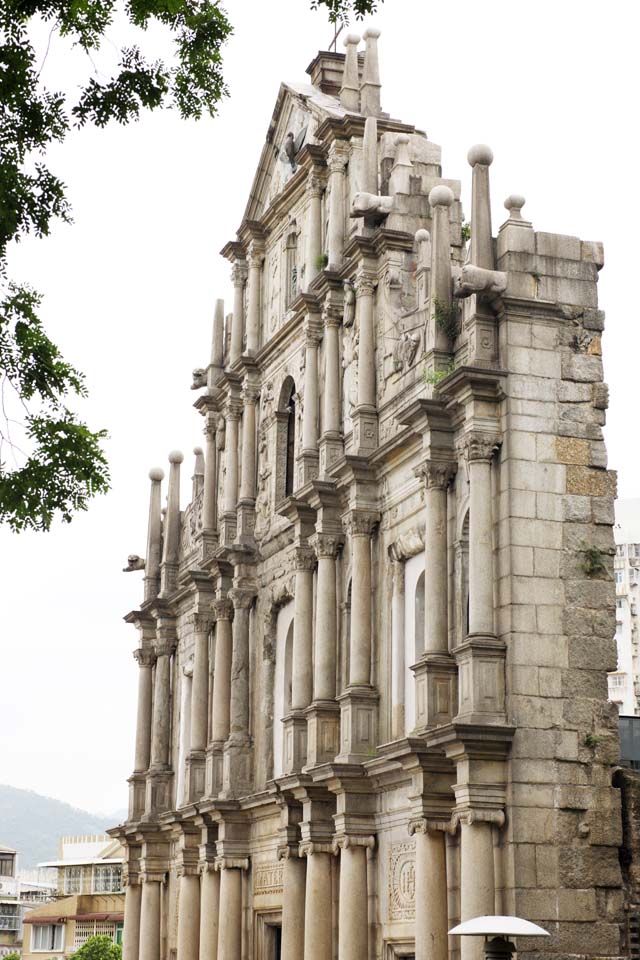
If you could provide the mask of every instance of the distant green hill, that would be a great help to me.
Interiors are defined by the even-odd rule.
[[[100,834],[123,819],[124,811],[118,811],[112,815],[102,816],[89,813],[55,799],[46,797],[31,791],[0,784],[0,845],[15,849],[19,856],[19,866],[26,868],[34,867],[41,861],[56,859],[58,854],[58,841],[61,836],[75,836],[87,834]]]

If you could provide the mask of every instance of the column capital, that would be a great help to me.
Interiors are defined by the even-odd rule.
[[[219,421],[223,419],[217,411],[213,410],[208,410],[205,417],[205,424],[203,432],[206,436],[215,437],[219,427]]]
[[[242,259],[239,259],[234,262],[231,272],[231,276],[234,287],[243,287],[246,282],[248,274],[248,269],[246,260]]]
[[[237,869],[245,871],[249,869],[249,858],[236,858],[225,856],[216,857],[214,864],[215,869],[219,871],[225,869]]]
[[[330,147],[327,159],[327,165],[331,173],[343,173],[349,159],[350,149],[349,145],[342,141],[334,141]]]
[[[339,328],[342,323],[343,307],[333,302],[325,301],[322,310],[322,322],[325,328]]]
[[[239,400],[231,397],[227,402],[225,410],[225,420],[230,421],[238,421],[240,418],[242,410],[242,406]]]
[[[351,847],[364,847],[368,850],[373,851],[376,845],[376,839],[374,835],[355,835],[349,834],[335,837],[333,843],[333,852],[336,854],[341,850],[347,849]]]
[[[322,326],[317,320],[315,315],[311,315],[306,318],[303,329],[305,340],[305,347],[317,347],[322,340]]]
[[[486,809],[469,808],[461,810],[455,810],[452,815],[452,824],[455,828],[460,824],[471,825],[475,823],[487,823],[502,828],[506,822],[506,816],[503,809]]]
[[[457,464],[445,461],[426,460],[414,469],[414,474],[418,477],[423,478],[427,489],[447,489],[451,483],[457,471]]]
[[[316,562],[316,556],[314,551],[311,546],[305,546],[301,545],[294,548],[294,563],[296,571],[311,571],[315,568]]]
[[[342,517],[342,523],[345,533],[351,536],[363,535],[370,536],[373,530],[380,518],[378,513],[360,510],[353,510]]]
[[[377,279],[372,275],[365,272],[359,271],[355,279],[354,286],[357,299],[364,296],[372,296],[377,285]]]
[[[243,609],[249,609],[252,605],[256,595],[256,590],[248,588],[240,588],[236,587],[231,589],[229,592],[229,597],[233,604],[234,610]]]
[[[151,648],[139,648],[133,651],[133,656],[140,667],[149,667],[153,666],[156,660],[156,652]]]
[[[315,841],[303,841],[299,846],[299,857],[306,857],[319,853],[328,853],[333,855],[335,852],[333,843],[322,843]]]
[[[188,618],[188,623],[192,626],[195,633],[208,633],[213,625],[213,618],[212,613],[208,611],[207,613],[199,612],[190,614]]]
[[[307,191],[311,198],[320,198],[324,189],[325,183],[324,178],[313,172],[309,174],[307,181]]]
[[[218,598],[212,602],[212,607],[216,620],[231,620],[233,612],[233,603],[231,599],[227,598]]]
[[[282,843],[277,848],[277,859],[280,860],[296,859],[300,857],[299,845],[295,843],[292,844],[288,843]]]
[[[156,640],[155,649],[156,657],[169,656],[173,655],[177,646],[176,640],[164,638]]]
[[[265,255],[264,248],[264,243],[262,240],[254,239],[250,242],[248,249],[248,258],[247,260],[249,268],[257,268],[261,270]]]
[[[309,545],[314,549],[315,553],[318,558],[335,558],[344,543],[344,537],[339,534],[316,533],[309,538]]]
[[[456,830],[456,823],[454,823],[452,818],[440,820],[429,819],[422,817],[411,819],[406,827],[410,836],[417,834],[426,834],[439,831],[444,833],[455,834]]]
[[[245,383],[241,392],[242,399],[246,405],[247,404],[256,405],[260,396],[260,387],[251,383]]]
[[[469,462],[478,461],[483,461],[490,462],[501,444],[502,440],[497,434],[488,434],[477,431],[473,431],[463,437],[462,442],[462,447],[464,455]]]

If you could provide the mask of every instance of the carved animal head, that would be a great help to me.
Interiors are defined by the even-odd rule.
[[[191,389],[199,389],[207,386],[207,371],[203,368],[195,368],[192,372],[192,380]]]

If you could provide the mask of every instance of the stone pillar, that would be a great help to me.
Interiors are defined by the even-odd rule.
[[[430,294],[431,250],[431,234],[425,229],[419,229],[415,235],[416,261],[416,285],[418,304],[418,309],[425,309],[428,305]]]
[[[470,263],[476,266],[491,270],[495,269],[495,264],[493,252],[489,179],[489,168],[493,160],[493,153],[490,147],[483,144],[477,144],[468,151],[468,161],[472,169],[471,241],[470,246]]]
[[[145,601],[157,597],[160,587],[160,568],[162,552],[161,486],[164,475],[164,471],[160,468],[153,468],[148,472],[151,483],[147,543],[147,549],[145,561],[144,594]]]
[[[403,559],[395,559],[391,554],[390,548],[392,593],[391,598],[392,645],[391,684],[391,708],[392,740],[404,736],[405,732],[405,564]]]
[[[312,658],[313,654],[313,571],[315,564],[315,555],[309,547],[299,544],[295,550],[295,601],[293,646],[292,663],[292,694],[291,713],[284,719],[284,774],[299,772],[306,761],[307,749],[307,720],[303,712],[311,703],[313,692]]]
[[[221,540],[224,545],[229,545],[235,541],[237,529],[238,471],[238,438],[240,411],[239,404],[233,401],[228,404],[226,415],[225,446],[225,471],[223,497],[223,522],[221,528]]]
[[[182,874],[179,878],[180,885],[177,936],[177,960],[199,960],[200,899],[200,878],[196,873]]]
[[[227,860],[221,858],[217,863],[220,870],[220,916],[224,921],[219,924],[218,943],[218,955],[217,960],[240,960],[242,953],[242,869],[238,866],[227,865]]]
[[[320,465],[322,474],[326,473],[329,467],[338,460],[343,453],[342,422],[342,373],[340,353],[340,334],[341,312],[331,304],[325,303],[322,316],[324,328],[324,359],[323,432],[320,448]]]
[[[460,846],[460,920],[464,921],[479,916],[493,915],[495,910],[495,890],[492,823],[485,820],[476,819],[471,812],[460,816],[461,831]],[[461,960],[480,960],[483,956],[483,944],[479,937],[460,937]]]
[[[367,849],[373,847],[373,838],[344,836],[336,839],[336,846],[340,852],[339,922],[338,960],[361,960],[369,956],[368,943],[368,901],[367,878]]]
[[[307,842],[300,845],[300,855],[307,857],[307,868],[305,894],[304,960],[332,960],[332,885],[331,878],[333,853],[331,845]]]
[[[258,352],[260,345],[261,321],[262,271],[264,256],[263,244],[255,239],[249,244],[248,271],[247,320],[246,339],[246,351],[248,355],[254,357]]]
[[[410,195],[411,185],[411,178],[413,171],[413,167],[410,156],[409,147],[410,141],[408,135],[401,134],[396,137],[395,142],[396,147],[393,166],[390,177],[389,186],[389,193],[392,197],[395,193],[406,195]]]
[[[244,300],[245,286],[248,276],[246,261],[238,259],[235,263],[232,270],[232,278],[234,289],[233,311],[229,363],[230,367],[242,356],[243,346],[244,322]]]
[[[417,664],[412,667],[416,677],[416,727],[420,729],[449,723],[455,711],[457,696],[457,668],[449,652],[448,639],[448,564],[447,541],[447,489],[455,473],[455,467],[452,463],[428,460],[415,470],[418,475],[424,477],[426,487],[425,508],[425,634],[424,651]]]
[[[217,299],[215,305],[212,335],[211,353],[210,362],[207,373],[207,382],[208,392],[212,393],[215,387],[216,382],[223,370],[224,352],[224,300]]]
[[[294,854],[288,846],[279,851],[279,856],[284,859],[283,874],[282,919],[282,932],[281,955],[282,960],[302,960],[304,953],[305,922],[306,872],[306,864],[305,859]]]
[[[362,181],[361,190],[374,196],[378,196],[378,168],[377,119],[373,116],[368,116],[365,122],[363,141]]]
[[[137,882],[133,883],[129,882],[125,889],[124,918],[124,930],[122,950],[123,960],[139,960],[142,888],[141,884]]]
[[[242,393],[243,403],[242,436],[242,466],[240,492],[238,508],[238,540],[243,543],[253,543],[255,524],[256,481],[256,449],[257,443],[256,420],[256,407],[260,393],[251,383],[246,383]]]
[[[235,588],[229,592],[234,608],[232,656],[231,668],[230,727],[229,737],[224,748],[223,777],[223,795],[228,798],[248,792],[251,778],[251,762],[249,720],[249,642],[250,612],[255,595],[253,591]]]
[[[345,49],[345,59],[340,94],[340,104],[347,111],[353,113],[359,113],[359,77],[357,48],[361,38],[358,34],[348,33],[343,42]]]
[[[223,779],[223,747],[229,736],[230,724],[231,673],[232,653],[232,631],[231,622],[233,606],[229,599],[217,599],[214,603],[216,622],[211,728],[210,765],[208,792],[211,796],[217,796],[222,787]]]
[[[157,880],[150,880],[143,878],[140,915],[140,937],[139,960],[159,960],[160,956],[161,892],[161,882]]]
[[[311,313],[305,323],[305,363],[304,396],[302,431],[302,447],[298,462],[298,488],[310,481],[317,478],[319,469],[318,430],[319,403],[318,398],[318,349],[321,339],[321,331],[316,317]]]
[[[139,667],[138,694],[134,773],[145,773],[150,765],[151,749],[153,670],[155,660],[155,654],[153,650],[148,648],[140,648],[133,653]]]
[[[438,316],[444,311],[450,309],[452,301],[450,217],[449,209],[454,201],[454,195],[451,189],[445,185],[438,185],[429,192],[429,203],[432,209],[431,279],[431,298],[430,321],[434,328],[429,339],[429,346],[449,352],[450,344],[445,332],[438,325]]]
[[[366,44],[363,77],[360,93],[360,112],[365,116],[379,116],[381,112],[380,92],[381,88],[378,57],[377,42],[381,32],[374,28],[369,28],[364,31],[363,38]]]
[[[377,445],[376,381],[375,362],[374,294],[375,282],[372,276],[362,272],[356,277],[356,308],[359,332],[357,375],[357,406],[352,415],[354,447],[363,454],[373,451]]]
[[[205,471],[202,516],[203,534],[214,534],[217,529],[217,500],[218,472],[216,435],[218,420],[218,415],[208,413],[206,418],[205,435],[206,440],[205,453]]]
[[[498,437],[473,434],[468,439],[466,447],[469,469],[470,501],[469,529],[469,634],[494,635],[492,516],[491,460],[498,445]]]
[[[160,596],[164,598],[171,594],[175,588],[179,561],[180,541],[180,465],[184,459],[181,451],[174,451],[169,454],[170,468],[166,514],[164,525],[163,554],[161,568],[161,585]]]
[[[170,708],[171,674],[171,658],[175,650],[175,641],[168,639],[159,639],[156,644],[156,660],[151,753],[151,767],[158,769],[167,769],[169,762],[170,730],[171,722]]]
[[[307,180],[308,212],[305,266],[305,286],[307,290],[320,271],[320,259],[322,255],[322,204],[323,180],[315,173],[311,173]]]
[[[416,845],[415,870],[415,932],[416,960],[448,960],[448,914],[445,833],[441,824],[432,824],[424,818],[409,823],[409,833],[415,835]]]
[[[330,148],[328,162],[330,174],[329,213],[328,232],[328,267],[332,270],[339,271],[342,267],[345,229],[344,198],[344,191],[345,169],[348,159],[348,146],[336,141]]]
[[[188,800],[192,802],[201,799],[205,794],[205,773],[208,724],[209,688],[209,635],[212,621],[207,617],[197,614],[193,618],[195,636],[190,718],[190,748],[187,769],[188,780],[187,793]]]
[[[214,869],[212,863],[205,863],[201,872],[200,887],[200,923],[199,946],[199,960],[217,960],[219,929],[220,873]]]

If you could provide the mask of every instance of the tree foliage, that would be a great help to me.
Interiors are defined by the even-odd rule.
[[[71,215],[64,184],[45,163],[47,147],[65,137],[72,127],[103,126],[113,120],[123,124],[136,120],[142,111],[166,107],[175,108],[184,119],[215,115],[220,100],[228,94],[223,75],[222,47],[233,31],[225,9],[217,0],[126,0],[122,6],[114,0],[0,0],[0,385],[4,426],[0,420],[0,520],[18,531],[28,528],[48,531],[56,514],[68,523],[77,509],[86,509],[91,496],[109,489],[108,467],[101,445],[106,431],[91,431],[70,407],[70,399],[87,395],[82,374],[63,359],[57,347],[48,337],[37,314],[41,297],[27,285],[7,277],[7,247],[28,235],[47,236],[55,220],[70,221]],[[74,99],[46,87],[32,39],[32,27],[37,20],[51,26],[49,42],[55,34],[72,42],[87,54],[87,73]],[[139,38],[152,23],[158,23],[171,33],[175,53],[170,62],[146,57],[139,41],[121,48],[118,66],[111,77],[101,78],[93,67],[92,55],[100,51],[115,20],[125,18],[132,35]],[[324,9],[331,21],[345,22],[351,12],[358,18],[375,10],[377,0],[307,0],[313,9]],[[29,451],[22,451],[11,435],[12,418],[5,407],[5,387],[11,402],[22,405],[20,428]],[[15,465],[7,464],[9,452]]]
[[[87,939],[87,941],[71,956],[70,960],[121,960],[122,956],[122,950],[121,946],[117,944],[108,936],[94,936]]]

